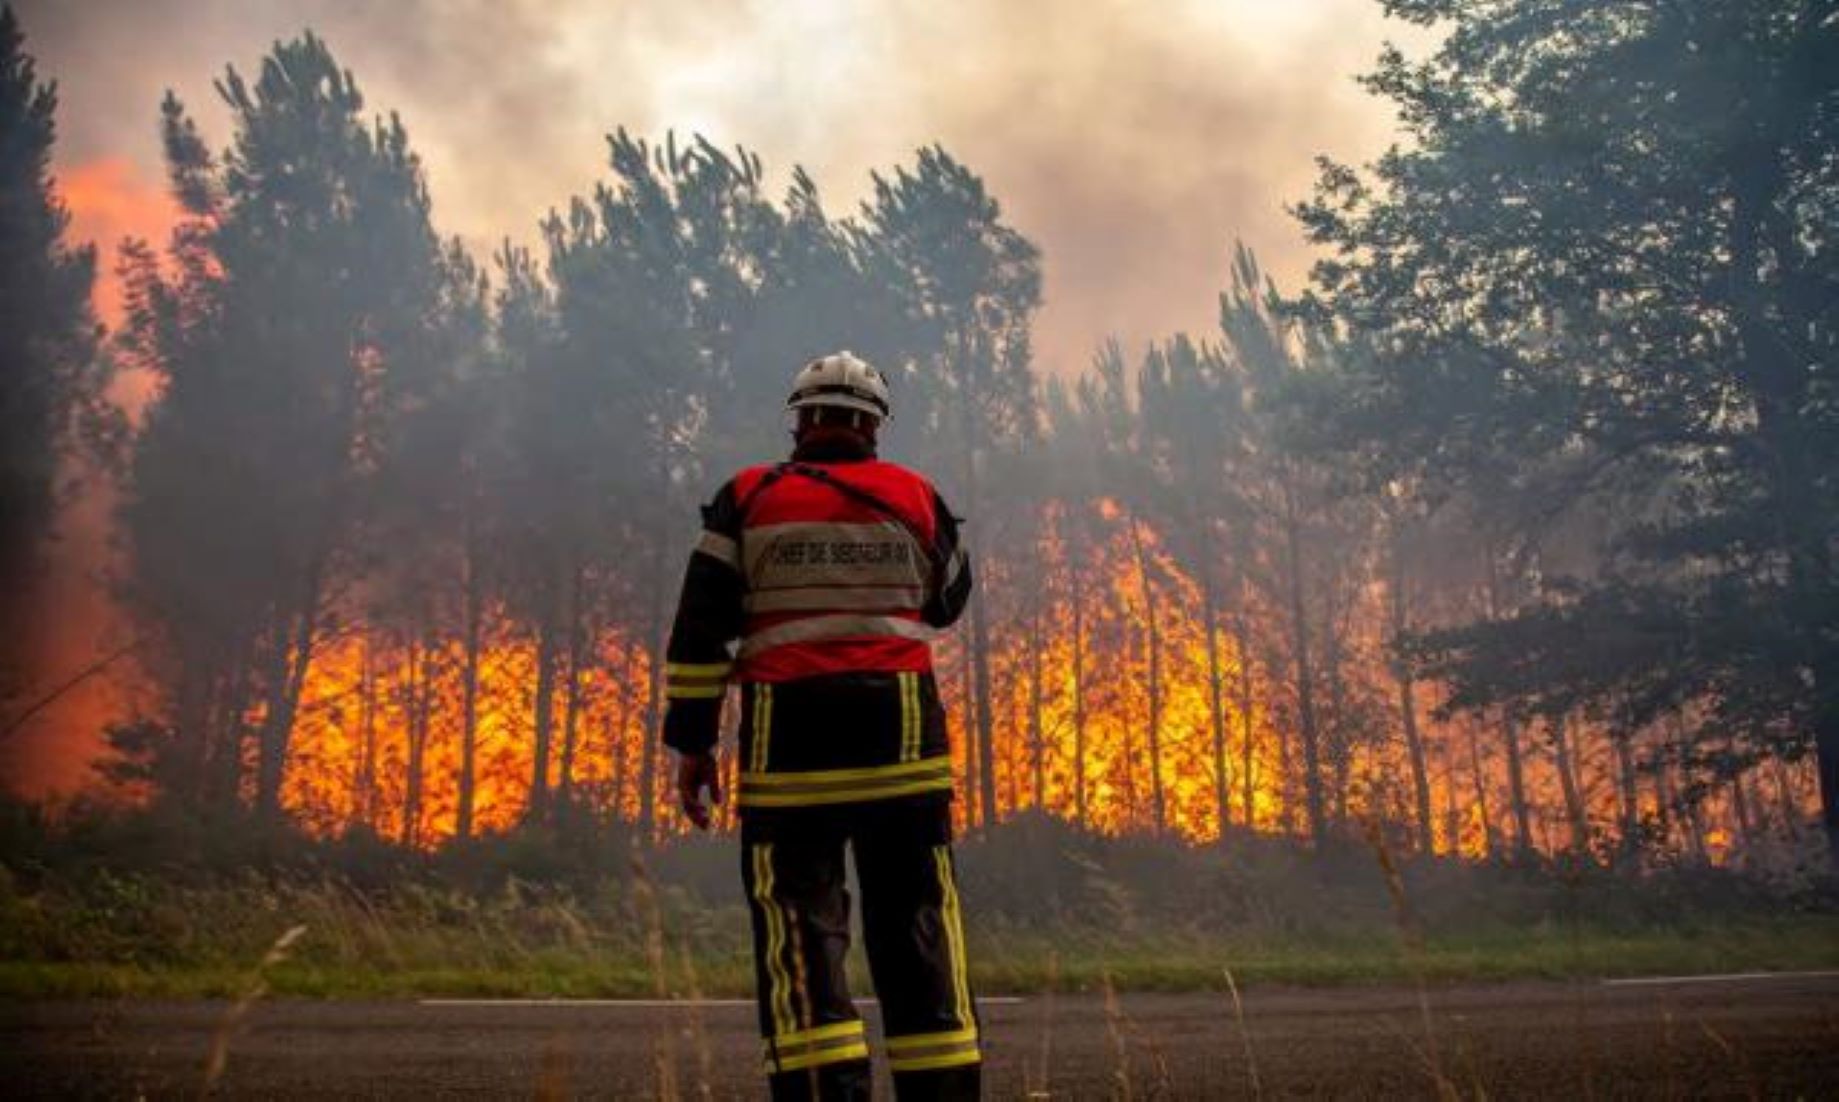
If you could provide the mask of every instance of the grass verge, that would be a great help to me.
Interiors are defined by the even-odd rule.
[[[1122,939],[1071,930],[1059,937],[985,934],[973,948],[973,982],[984,993],[1099,990],[1107,973],[1117,987],[1129,990],[1224,991],[1223,965],[1241,984],[1344,985],[1407,983],[1413,972],[1396,942],[1380,931],[1368,943],[1210,943],[1175,935]],[[1427,939],[1416,965],[1433,984],[1839,968],[1839,918],[1801,917],[1639,933],[1539,930]],[[272,995],[312,998],[492,997],[573,998],[652,997],[658,986],[643,953],[545,950],[511,961],[468,962],[458,953],[453,961],[341,959],[316,942],[311,927],[299,945],[300,956],[266,972]],[[40,960],[0,960],[0,997],[16,999],[79,998],[209,998],[233,996],[247,984],[250,965],[226,960]],[[750,996],[753,973],[743,945],[705,952],[696,962],[698,991],[713,998]],[[480,947],[481,956],[498,956],[503,947]],[[869,989],[858,968],[858,988]]]

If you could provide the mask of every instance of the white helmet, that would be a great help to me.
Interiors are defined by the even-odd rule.
[[[890,416],[890,392],[885,380],[877,369],[846,349],[812,361],[803,367],[796,376],[786,409],[794,411],[812,407],[830,407],[861,411],[883,421]]]

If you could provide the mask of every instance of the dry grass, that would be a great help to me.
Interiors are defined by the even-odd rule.
[[[269,970],[285,961],[291,949],[307,932],[306,925],[293,925],[282,933],[263,956],[251,974],[247,988],[228,1008],[213,1035],[204,1070],[203,1091],[208,1094],[216,1089],[227,1066],[231,1043],[245,1026],[250,1011],[269,991],[267,975]]]
[[[1404,962],[1415,991],[1423,1036],[1423,1047],[1417,1050],[1440,1099],[1451,1100],[1460,1097],[1454,1084],[1445,1073],[1439,1048],[1436,1025],[1422,966],[1424,951],[1423,938],[1414,917],[1409,896],[1401,875],[1387,845],[1381,826],[1376,820],[1368,819],[1363,823],[1363,832],[1381,871],[1391,903]]]
[[[1253,1099],[1261,1099],[1263,1095],[1262,1083],[1240,993],[1230,967],[1222,966],[1221,971],[1224,977],[1231,1002],[1235,1024],[1241,1041],[1245,1059],[1249,1093]]]

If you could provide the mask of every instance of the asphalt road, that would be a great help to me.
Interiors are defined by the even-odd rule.
[[[1043,996],[984,1005],[989,1098],[1190,1098],[1316,1095],[1365,1097],[1434,1096],[1438,1073],[1462,1097],[1839,1097],[1839,974],[1742,981],[1610,986],[1597,983],[1475,985],[1431,990],[1427,1031],[1424,1008],[1413,989],[1259,989],[1245,994],[1242,1019],[1225,996],[1152,994]],[[599,1004],[257,1003],[241,1019],[224,1003],[84,1002],[0,1004],[0,1093],[12,1098],[198,1095],[214,1047],[225,1057],[217,1087],[224,1095],[269,1097],[536,1096],[656,1097],[668,1081],[683,1098],[762,1098],[752,1010],[732,1003],[670,1008]]]

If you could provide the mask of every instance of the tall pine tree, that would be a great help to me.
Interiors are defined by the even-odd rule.
[[[232,68],[216,84],[236,130],[232,146],[215,157],[175,97],[167,96],[161,121],[171,179],[185,218],[175,233],[166,274],[145,245],[127,250],[130,314],[125,347],[162,385],[136,449],[124,518],[132,555],[130,594],[137,612],[167,643],[161,667],[181,756],[203,796],[229,803],[247,791],[264,819],[277,817],[302,684],[353,568],[351,537],[397,408],[418,399],[405,370],[426,348],[428,325],[439,314],[444,272],[420,165],[398,118],[365,121],[363,97],[322,40],[309,34],[274,47],[253,84]]]
[[[22,688],[35,652],[32,602],[55,512],[60,467],[81,423],[106,411],[90,301],[95,261],[93,248],[67,244],[68,213],[54,192],[49,163],[55,138],[56,86],[38,81],[34,59],[25,52],[23,33],[10,6],[0,10],[0,591],[9,594],[0,624],[0,703]]]

